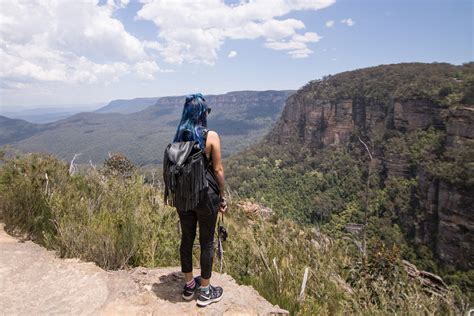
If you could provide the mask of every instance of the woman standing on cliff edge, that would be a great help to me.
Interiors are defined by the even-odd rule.
[[[224,187],[224,172],[221,160],[220,139],[216,131],[207,131],[207,117],[211,111],[202,95],[198,93],[186,97],[181,119],[172,143],[192,142],[205,154],[205,179],[197,181],[193,179],[189,183],[196,186],[204,183],[208,184],[194,203],[198,204],[190,209],[188,205],[194,205],[186,195],[186,204],[181,201],[174,201],[179,215],[182,235],[180,249],[181,270],[184,274],[186,282],[182,296],[186,300],[193,300],[195,292],[199,292],[196,305],[206,306],[221,299],[223,295],[223,288],[210,285],[214,252],[214,234],[218,212],[224,213],[227,209]],[[199,231],[201,276],[193,277],[192,253],[196,232],[197,224],[199,224]],[[188,190],[193,191],[193,187]]]

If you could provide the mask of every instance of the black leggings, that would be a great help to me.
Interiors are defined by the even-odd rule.
[[[214,251],[214,234],[218,210],[219,198],[217,194],[210,188],[207,193],[204,194],[203,198],[195,209],[187,211],[178,211],[182,231],[180,251],[181,265],[181,271],[184,273],[192,272],[192,253],[194,241],[196,234],[197,223],[199,223],[199,238],[201,251],[200,255],[201,277],[207,279],[211,277]]]

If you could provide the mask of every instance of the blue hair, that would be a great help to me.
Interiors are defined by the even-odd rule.
[[[204,146],[203,132],[207,127],[207,118],[206,113],[209,109],[201,92],[196,94],[188,95],[185,102],[180,122],[177,129],[173,142],[192,141],[197,141],[201,149],[204,149],[205,145]]]

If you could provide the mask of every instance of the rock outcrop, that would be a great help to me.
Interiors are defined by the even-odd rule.
[[[247,214],[252,214],[263,217],[264,218],[269,218],[273,213],[272,209],[261,204],[249,201],[242,201],[242,202],[238,204]]]
[[[82,262],[77,259],[60,259],[51,251],[29,241],[22,243],[17,239],[7,235],[1,225],[0,230],[0,314],[11,315],[43,315],[48,314],[93,315],[288,315],[287,311],[271,304],[260,296],[252,287],[239,285],[227,274],[213,273],[212,283],[223,287],[225,292],[222,300],[203,308],[197,307],[195,301],[186,302],[180,297],[184,279],[179,267],[149,269],[141,267],[130,270],[106,271],[91,263]]]
[[[388,65],[366,70],[366,73],[349,72],[334,76],[337,79],[320,80],[309,83],[295,94],[289,97],[281,117],[265,140],[280,146],[292,145],[291,148],[304,147],[314,152],[328,146],[346,144],[357,140],[356,135],[362,135],[382,141],[395,135],[402,135],[416,131],[432,128],[443,134],[444,150],[442,159],[446,161],[456,161],[460,155],[472,155],[467,158],[469,174],[462,176],[471,181],[454,182],[432,174],[422,168],[413,169],[408,156],[402,152],[389,152],[375,147],[375,158],[380,161],[386,178],[396,177],[418,179],[417,205],[421,210],[406,223],[402,223],[410,232],[414,232],[416,242],[428,245],[441,263],[465,270],[474,268],[474,214],[473,210],[474,200],[474,138],[474,105],[469,104],[450,106],[434,101],[432,97],[410,96],[408,92],[403,98],[396,98],[390,90],[390,84],[380,89],[386,95],[376,98],[370,97],[370,93],[377,92],[374,79],[378,76],[378,80],[389,80],[387,73],[395,69],[398,65]],[[366,90],[362,92],[362,88],[342,93],[344,97],[327,97],[335,90],[344,85],[344,81],[360,83]],[[408,87],[412,84],[409,77],[406,73],[406,78],[400,81]],[[430,66],[434,72],[436,66],[425,65],[428,70]],[[399,76],[403,76],[402,64]],[[405,67],[420,67],[410,65]]]

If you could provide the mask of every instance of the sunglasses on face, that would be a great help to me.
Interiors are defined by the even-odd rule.
[[[208,108],[207,111],[208,114],[212,113],[211,112],[211,108]]]

